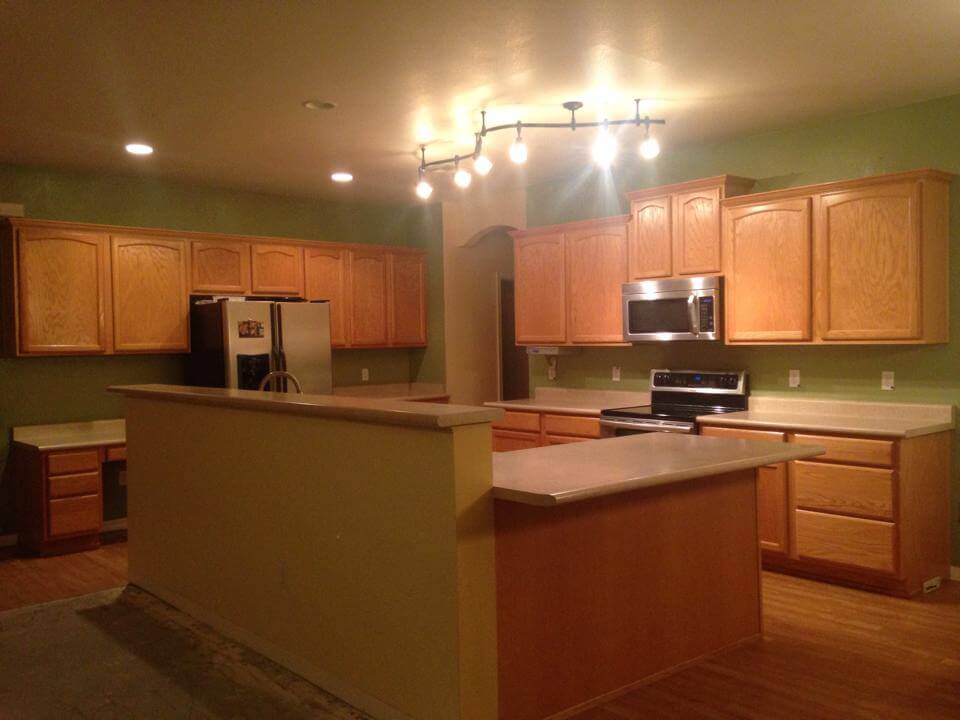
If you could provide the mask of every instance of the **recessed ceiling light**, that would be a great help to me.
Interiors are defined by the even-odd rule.
[[[145,155],[151,155],[154,151],[152,146],[141,143],[130,143],[125,146],[126,151],[131,154],[144,156]]]
[[[348,172],[339,171],[331,174],[331,180],[338,183],[347,183],[353,181],[353,175]]]
[[[329,101],[325,101],[314,99],[308,99],[302,102],[303,107],[310,110],[331,110],[336,108],[336,103]]]

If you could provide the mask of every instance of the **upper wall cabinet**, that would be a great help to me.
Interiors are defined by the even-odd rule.
[[[634,280],[716,274],[722,271],[720,204],[722,199],[748,192],[755,182],[750,179],[724,175],[671,185],[649,188],[627,194],[631,204],[628,247],[629,277]]]
[[[426,311],[426,259],[423,253],[407,252],[392,252],[390,256],[389,311],[389,334],[390,344],[394,346],[425,346],[427,342]]]
[[[948,260],[949,183],[952,176],[933,169],[782,190],[723,201],[727,343],[803,342],[824,343],[940,343],[948,341]]]
[[[517,344],[562,344],[567,342],[566,321],[565,247],[563,230],[556,227],[514,233],[514,255],[516,338]]]
[[[304,294],[303,250],[300,246],[259,243],[253,245],[251,261],[252,277],[251,289],[253,294],[300,297]]]
[[[245,242],[237,242],[226,240],[195,240],[190,243],[191,247],[191,291],[200,294],[232,294],[245,295],[251,292],[250,244]]]
[[[115,352],[185,352],[189,350],[189,322],[187,264],[187,245],[179,240],[146,236],[113,236],[111,240],[112,256],[112,293],[114,348]]]
[[[108,263],[108,236],[102,233],[71,230],[60,226],[38,226],[14,228],[14,238],[4,237],[4,266],[13,272],[13,282],[5,280],[5,300],[10,309],[4,318],[8,351],[23,354],[79,354],[104,353],[110,350],[108,323],[109,286]]]
[[[592,222],[588,226],[572,228],[565,233],[568,312],[567,336],[570,343],[621,343],[623,339],[622,300],[622,284],[627,280],[627,218],[621,218]]]
[[[306,299],[311,301],[322,300],[330,302],[330,318],[331,344],[335,347],[345,346],[347,342],[346,315],[348,259],[349,251],[342,246],[330,245],[305,248],[305,279]]]
[[[350,289],[349,296],[350,318],[350,346],[383,346],[389,343],[388,318],[388,255],[386,251],[378,249],[355,249],[350,251]]]

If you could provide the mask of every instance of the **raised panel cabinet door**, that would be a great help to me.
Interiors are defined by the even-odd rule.
[[[673,271],[672,252],[672,219],[671,198],[666,196],[638,201],[634,201],[631,206],[630,232],[628,246],[629,270],[629,279],[634,280],[651,278],[670,277]]]
[[[257,294],[301,297],[304,293],[303,249],[296,246],[258,243],[252,246],[252,293]]]
[[[219,241],[191,241],[191,291],[197,293],[249,294],[251,283],[250,254],[250,244],[243,242]]]
[[[786,554],[788,550],[788,517],[789,513],[787,483],[787,465],[782,463],[777,465],[761,467],[757,469],[758,491],[758,525],[761,549]]]
[[[680,275],[691,275],[717,273],[721,272],[720,203],[720,187],[716,187],[675,195],[674,234],[674,249],[675,253],[674,272]]]
[[[516,340],[518,344],[530,344],[563,343],[567,342],[566,315],[564,236],[562,232],[516,238],[515,243],[515,298]]]
[[[804,341],[812,338],[811,258],[812,253],[811,200],[806,198],[724,209],[724,251],[727,342]]]
[[[599,228],[571,231],[566,234],[566,256],[567,294],[569,306],[567,341],[590,343],[623,342],[622,287],[627,275],[626,225],[609,224]]]
[[[816,313],[819,334],[823,340],[903,340],[919,338],[921,333],[920,310],[920,209],[919,182],[905,182],[821,195],[817,224],[815,262],[817,286]]]
[[[136,236],[113,236],[112,241],[112,257],[114,348],[116,352],[185,351],[189,350],[189,317],[186,248],[182,241]]]
[[[390,260],[390,344],[398,346],[423,346],[427,344],[426,309],[426,268],[425,257],[418,253],[392,253]]]
[[[108,338],[105,324],[108,287],[107,236],[98,233],[39,228],[23,228],[18,231],[17,253],[19,352],[23,354],[38,353],[103,353],[108,351]]]
[[[333,246],[329,247],[309,247],[305,249],[305,268],[306,300],[327,300],[330,305],[330,317],[331,345],[343,347],[347,341],[346,323],[347,277],[348,249]]]
[[[353,250],[350,254],[350,344],[356,346],[386,346],[388,342],[388,259],[385,251],[375,250]]]

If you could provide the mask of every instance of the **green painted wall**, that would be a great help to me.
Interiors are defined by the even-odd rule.
[[[578,177],[558,179],[528,188],[529,227],[627,212],[624,191],[725,173],[757,178],[757,191],[928,167],[960,173],[960,95],[951,97],[862,116],[840,118],[790,129],[695,146],[666,148],[654,163],[640,164],[639,160],[605,174],[591,168]],[[926,347],[893,346],[885,347],[781,348],[777,347],[732,348],[700,344],[640,345],[629,348],[585,349],[575,356],[560,357],[557,384],[565,387],[647,389],[650,368],[748,369],[755,394],[903,402],[960,403],[960,189],[956,180],[951,187],[951,338],[950,344]],[[531,359],[531,385],[548,385],[543,357]],[[879,389],[882,369],[896,372],[896,391],[885,392]],[[800,368],[802,384],[796,391],[787,387],[788,369]],[[957,521],[960,485],[955,475],[951,516]],[[960,526],[954,524],[954,564],[960,564]],[[612,365],[622,366],[623,382],[613,383],[610,379]]]
[[[25,204],[27,217],[58,220],[335,241],[419,246],[428,252],[430,346],[423,350],[337,350],[332,357],[335,385],[360,384],[362,367],[370,368],[370,382],[443,382],[442,235],[440,205],[392,206],[332,202],[200,186],[150,177],[89,174],[0,164],[0,201]],[[11,426],[78,421],[122,416],[121,400],[103,391],[108,385],[151,382],[182,383],[184,370],[184,356],[116,356],[112,357],[0,358],[0,473],[6,462]],[[12,481],[5,474],[0,482],[0,535],[13,529]]]

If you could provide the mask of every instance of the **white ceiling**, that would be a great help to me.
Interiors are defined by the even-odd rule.
[[[669,120],[661,135],[666,154],[671,146],[773,128],[835,114],[865,112],[960,92],[960,4],[954,0],[647,0],[577,2],[570,0],[382,1],[228,0],[8,0],[0,4],[0,161],[172,176],[212,184],[300,195],[411,202],[419,135],[429,139],[428,157],[470,151],[479,109],[487,107],[489,124],[522,120],[565,121],[561,101],[581,98],[586,104],[580,119],[631,116],[633,96],[659,99],[651,113]],[[491,189],[571,172],[589,161],[590,132],[529,131],[530,161],[522,172],[505,159],[510,132],[489,136],[494,172],[482,182]],[[133,139],[154,144],[156,155],[145,159],[127,156],[122,146]],[[309,112],[300,106],[307,97],[335,101],[339,107],[329,112]],[[357,178],[351,186],[336,186],[327,179],[333,169],[349,169]],[[437,179],[434,198],[459,196],[446,177]],[[640,132],[629,128],[630,147]]]

